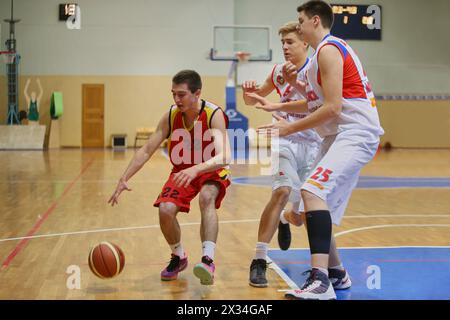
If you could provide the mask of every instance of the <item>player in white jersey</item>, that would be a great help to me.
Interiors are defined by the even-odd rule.
[[[312,166],[317,154],[321,139],[315,131],[311,129],[281,138],[277,141],[272,141],[272,150],[279,159],[277,168],[273,168],[274,173],[272,177],[272,195],[261,216],[256,247],[256,253],[250,267],[249,284],[256,287],[267,287],[266,273],[268,246],[278,225],[279,229],[278,238],[280,247],[286,251],[289,247],[291,239],[288,220],[297,225],[302,225],[299,209],[300,203],[300,188],[310,173]],[[283,46],[283,52],[287,63],[275,65],[271,73],[261,87],[257,87],[255,81],[247,81],[243,83],[243,97],[247,105],[253,105],[275,90],[280,96],[281,102],[286,102],[304,99],[287,81],[283,75],[283,69],[294,67],[302,75],[309,60],[307,56],[308,45],[299,39],[296,22],[290,22],[280,28],[279,32]],[[297,113],[279,112],[278,115],[291,122],[305,117],[308,113]],[[284,215],[282,211],[289,200],[293,204],[292,209]],[[283,222],[279,223],[280,212]]]
[[[276,115],[277,123],[261,127],[260,129],[278,130],[279,136],[285,136],[295,132],[315,128],[324,139],[313,171],[302,187],[301,193],[306,213],[306,223],[311,254],[311,273],[301,289],[287,291],[286,297],[292,299],[336,299],[333,287],[344,288],[349,286],[350,280],[342,265],[331,265],[330,260],[340,262],[332,235],[332,223],[339,225],[352,192],[357,183],[360,170],[375,156],[379,143],[379,138],[384,132],[380,125],[373,92],[359,59],[345,41],[329,35],[333,21],[333,10],[326,2],[314,0],[305,3],[297,8],[299,20],[298,30],[300,35],[315,51],[306,74],[306,86],[300,82],[297,83],[298,90],[306,92],[307,101],[289,103],[278,110],[284,110],[294,107],[311,111],[310,115],[294,123],[288,122]]]

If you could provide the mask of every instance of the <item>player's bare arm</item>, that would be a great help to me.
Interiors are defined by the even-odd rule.
[[[319,63],[322,81],[322,88],[324,96],[324,104],[318,109],[306,117],[297,121],[290,123],[281,120],[276,117],[279,121],[276,123],[259,127],[259,129],[265,129],[278,130],[280,136],[284,136],[303,130],[314,128],[340,115],[342,108],[343,67],[343,61],[339,50],[333,46],[329,45],[323,47],[320,52]]]
[[[223,117],[219,111],[212,117],[211,124],[211,130],[210,130],[214,144],[215,156],[205,162],[196,165],[181,171],[174,175],[174,180],[178,186],[188,186],[192,180],[200,174],[214,171],[228,165],[231,161],[231,150],[224,117]]]
[[[138,172],[151,157],[168,135],[169,131],[168,121],[169,117],[169,112],[166,112],[159,122],[155,132],[151,135],[146,144],[139,149],[134,156],[129,165],[120,179],[117,185],[116,189],[108,201],[111,205],[118,204],[118,198],[123,190],[131,191],[127,183],[128,180],[137,172]]]
[[[271,93],[275,88],[272,81],[272,76],[270,73],[262,85],[258,87],[256,81],[252,80],[248,81],[246,81],[242,84],[243,94],[243,98],[246,105],[254,105],[259,102],[258,101],[252,97],[247,94],[250,93],[255,93],[259,95],[260,96],[265,97]]]
[[[281,111],[291,113],[307,113],[308,111],[306,100],[299,100],[282,103],[274,103],[265,98],[260,96],[255,93],[249,93],[248,95],[252,97],[257,100],[259,104],[255,107],[268,112]]]
[[[39,77],[36,81],[38,85],[39,90],[39,94],[37,98],[37,101],[40,102],[42,98],[43,94],[43,90]]]

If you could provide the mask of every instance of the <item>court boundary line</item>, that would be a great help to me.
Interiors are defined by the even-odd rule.
[[[391,224],[387,225],[386,224],[382,225],[375,225],[351,229],[342,231],[335,234],[333,235],[336,237],[351,233],[356,232],[375,229],[390,228],[411,227],[450,227],[450,224]]]
[[[274,261],[267,256],[266,256],[268,264],[269,263],[270,263],[269,267],[275,271],[289,286],[291,288],[295,289],[299,289],[299,287],[297,285]],[[282,292],[279,290],[283,290],[284,289],[279,289],[278,292]]]
[[[83,234],[96,233],[120,231],[133,230],[148,229],[159,228],[160,226],[158,223],[153,225],[136,226],[128,227],[109,228],[103,229],[83,230],[79,231],[58,233],[38,235],[26,236],[22,237],[8,238],[0,239],[0,243],[3,242],[20,240],[25,239],[48,238],[62,236]],[[232,220],[220,221],[219,224],[244,223],[259,222],[259,219],[244,219],[242,220]],[[189,222],[185,223],[181,223],[180,226],[185,226],[200,225],[200,222]]]
[[[46,210],[44,214],[39,216],[38,220],[28,232],[26,237],[23,238],[9,254],[2,264],[2,269],[7,268],[15,257],[22,251],[30,239],[39,229],[46,220],[68,193],[76,183],[92,164],[94,161],[93,157],[81,170],[77,177],[70,183],[66,186],[64,190],[60,196],[54,200],[50,207]]]
[[[0,243],[4,242],[20,240],[26,240],[42,238],[47,238],[63,236],[96,233],[120,231],[149,229],[158,228],[160,224],[155,224],[153,225],[136,226],[126,227],[108,228],[85,230],[67,232],[36,235],[28,235],[20,237],[6,238],[0,239]],[[378,225],[346,230],[335,234],[335,238],[344,234],[369,229],[373,229],[394,226],[431,227],[435,226],[450,227],[450,224],[403,224],[399,225]],[[219,224],[242,223],[260,222],[260,219],[243,219],[241,220],[231,220],[219,221]],[[180,226],[185,226],[200,225],[200,222],[190,222],[186,223],[181,223]],[[373,218],[376,216],[344,216],[344,218],[349,218],[353,217],[362,218]],[[404,215],[402,216],[413,216],[425,217],[429,218],[434,216],[432,215],[424,216],[422,215]],[[383,217],[391,217],[387,215],[383,215]],[[450,215],[444,215],[446,217],[450,217]],[[442,215],[436,215],[441,217]]]

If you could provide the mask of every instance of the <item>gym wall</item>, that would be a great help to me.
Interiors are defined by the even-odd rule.
[[[23,87],[27,78],[40,78],[44,88],[44,96],[41,105],[41,122],[47,124],[49,120],[48,110],[51,92],[62,91],[64,96],[64,112],[60,127],[60,141],[63,146],[81,146],[81,85],[88,83],[105,83],[105,146],[110,145],[110,134],[127,132],[129,145],[133,144],[135,129],[143,126],[154,127],[162,114],[172,102],[170,91],[170,76],[184,68],[196,69],[202,76],[204,83],[203,97],[221,105],[225,102],[225,85],[229,62],[212,62],[205,58],[212,44],[212,25],[221,24],[272,25],[273,64],[283,60],[277,29],[284,23],[297,17],[296,8],[302,1],[237,0],[233,1],[207,0],[180,1],[172,0],[161,1],[77,0],[81,8],[81,30],[68,30],[63,22],[58,22],[58,6],[60,1],[51,0],[33,1],[15,1],[15,17],[22,19],[16,26],[18,50],[22,57],[20,68],[20,109],[26,109],[23,94]],[[360,57],[377,94],[421,94],[450,93],[450,22],[447,18],[450,2],[443,0],[423,2],[419,0],[397,0],[361,1],[347,0],[333,3],[380,4],[383,10],[382,41],[349,41]],[[400,147],[450,147],[450,101],[379,101],[380,116],[387,134],[382,139]],[[250,126],[254,127],[271,121],[270,115],[244,105],[238,89],[238,109],[249,117]],[[6,117],[6,81],[3,68],[0,78],[0,121],[4,124]],[[0,1],[0,16],[2,20],[9,16],[9,1]],[[247,75],[263,82],[261,68],[256,65]],[[2,45],[8,36],[8,25],[2,21]],[[36,90],[34,80],[29,91]],[[277,100],[276,94],[271,94],[270,99]]]

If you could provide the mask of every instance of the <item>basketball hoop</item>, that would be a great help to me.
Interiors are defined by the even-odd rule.
[[[235,56],[238,62],[240,63],[244,63],[248,62],[251,56],[251,53],[242,51],[239,51],[235,53]]]
[[[234,53],[235,59],[233,60],[228,73],[227,82],[227,87],[234,87],[236,82],[236,76],[238,64],[245,63],[249,61],[251,54],[252,53],[242,51],[238,51]]]
[[[16,55],[16,53],[15,52],[1,51],[0,50],[0,55],[2,56],[4,63],[9,64],[10,64],[14,63]]]

